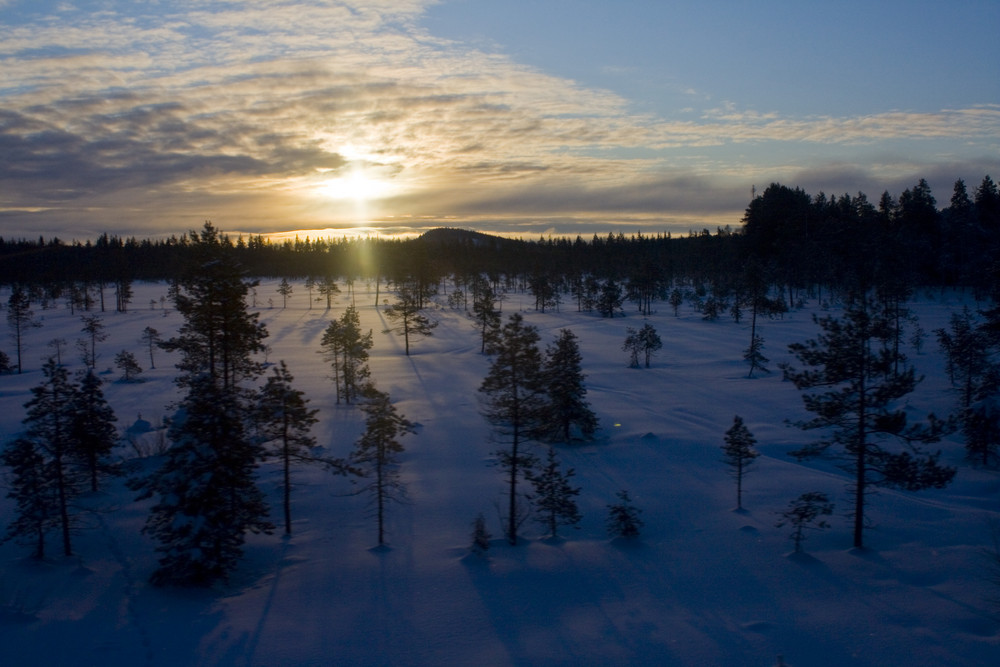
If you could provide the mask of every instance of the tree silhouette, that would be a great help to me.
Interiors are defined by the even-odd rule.
[[[265,450],[265,455],[279,459],[282,466],[282,487],[285,535],[291,535],[291,465],[296,462],[315,462],[320,461],[311,454],[316,442],[309,430],[317,421],[317,410],[308,408],[308,401],[302,392],[292,387],[293,378],[283,359],[273,370],[260,392],[257,404],[257,423],[262,443],[271,444],[271,448]]]
[[[378,529],[378,545],[384,545],[386,505],[392,501],[401,501],[405,496],[405,488],[400,479],[398,469],[398,455],[404,451],[399,439],[403,434],[415,432],[413,424],[400,415],[391,402],[388,394],[369,388],[362,409],[366,414],[365,431],[357,443],[350,459],[370,481],[365,487],[373,497]]]
[[[582,518],[574,497],[580,494],[580,489],[570,485],[570,480],[576,473],[571,467],[564,472],[560,470],[554,448],[549,446],[545,465],[536,471],[529,471],[526,476],[533,486],[534,492],[533,498],[536,514],[536,521],[547,528],[552,539],[558,537],[557,532],[559,525],[576,526]]]
[[[479,390],[483,396],[483,413],[498,436],[507,439],[509,447],[496,451],[500,467],[507,475],[508,496],[507,539],[512,544],[517,544],[518,509],[517,504],[517,486],[520,476],[535,466],[536,458],[523,449],[525,443],[537,430],[545,393],[542,371],[542,358],[538,346],[539,336],[536,328],[525,323],[520,313],[514,313],[503,327],[490,351],[494,356],[490,369]]]
[[[946,431],[946,425],[930,414],[927,424],[908,426],[906,412],[895,403],[912,392],[919,380],[892,346],[882,344],[892,340],[893,321],[866,296],[861,295],[851,301],[841,317],[814,318],[823,332],[815,339],[790,345],[789,350],[805,367],[797,371],[787,364],[781,365],[785,375],[800,390],[818,390],[803,394],[804,405],[815,417],[797,424],[802,430],[831,429],[830,435],[791,453],[801,460],[821,455],[832,449],[843,449],[843,468],[853,475],[854,505],[854,547],[863,548],[864,512],[867,493],[872,486],[913,490],[945,487],[955,475],[955,469],[938,464],[940,453],[928,454],[921,451],[919,445],[937,442]],[[886,447],[890,440],[904,441],[907,448],[894,453]]]
[[[581,357],[576,336],[570,329],[562,329],[556,341],[547,347],[543,372],[546,397],[544,408],[545,416],[540,425],[540,437],[544,440],[569,442],[575,428],[584,439],[592,437],[597,428],[598,422],[586,399],[585,376],[581,369]]]
[[[411,338],[431,336],[438,322],[432,320],[422,313],[421,300],[413,287],[404,284],[398,289],[396,302],[392,304],[387,303],[383,311],[386,317],[395,322],[396,326],[386,328],[382,333],[395,333],[403,336],[405,343],[405,355],[409,355]]]
[[[801,495],[795,500],[789,503],[789,507],[785,511],[780,513],[781,518],[775,525],[781,527],[788,525],[793,526],[793,531],[789,537],[793,540],[795,553],[801,553],[806,529],[822,530],[830,526],[825,520],[816,521],[819,517],[831,515],[835,506],[829,502],[827,495],[821,492],[809,492]]]
[[[27,292],[17,285],[12,291],[8,301],[7,317],[8,323],[12,331],[11,334],[15,347],[17,362],[17,371],[20,375],[23,369],[22,362],[22,353],[24,345],[24,337],[29,329],[40,327],[40,323],[35,320],[33,312],[30,307],[30,299]]]
[[[754,449],[756,441],[751,433],[744,423],[742,417],[735,415],[732,426],[726,431],[723,448],[723,462],[729,465],[731,473],[737,483],[737,508],[742,510],[742,486],[743,480],[749,468],[760,453]]]

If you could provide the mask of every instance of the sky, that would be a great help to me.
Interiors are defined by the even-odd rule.
[[[925,177],[942,207],[960,177],[973,189],[985,175],[1000,176],[1000,3],[990,0],[801,3],[776,0],[757,3],[564,0],[349,0],[345,2],[222,1],[0,0],[0,236],[86,239],[105,233],[151,237],[185,233],[208,220],[229,232],[406,235],[443,225],[528,237],[616,232],[677,233],[738,224],[753,192],[777,181],[816,194],[898,194]]]

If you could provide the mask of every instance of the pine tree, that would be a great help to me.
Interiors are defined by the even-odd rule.
[[[378,528],[378,545],[384,545],[385,506],[392,501],[401,501],[405,496],[405,488],[400,479],[398,469],[398,455],[404,451],[399,439],[403,434],[415,432],[413,424],[400,415],[390,401],[389,395],[370,387],[361,409],[367,414],[365,431],[357,443],[350,459],[371,481],[364,487],[373,497]]]
[[[240,382],[258,377],[262,367],[253,356],[263,351],[267,330],[258,320],[258,313],[248,313],[246,302],[248,292],[255,283],[244,279],[243,270],[234,258],[231,247],[209,222],[200,234],[191,233],[193,264],[171,289],[171,296],[176,308],[185,321],[174,338],[159,343],[162,349],[181,352],[182,358],[177,366],[181,373],[177,379],[178,386],[186,387],[206,373],[225,390],[234,389]]]
[[[483,414],[493,427],[496,436],[508,439],[509,447],[495,451],[500,468],[507,474],[508,497],[507,538],[511,544],[517,544],[518,508],[517,484],[521,475],[535,466],[535,456],[523,450],[525,441],[537,432],[545,393],[542,369],[542,358],[538,346],[539,336],[536,328],[525,323],[520,313],[514,313],[502,329],[490,352],[495,355],[490,369],[479,390],[483,396]]]
[[[336,398],[338,405],[342,399],[349,404],[362,393],[367,385],[370,372],[368,365],[369,351],[373,345],[371,329],[367,334],[362,333],[358,312],[354,306],[349,306],[339,320],[332,321],[325,331],[321,343],[325,360],[331,364],[336,390]]]
[[[189,389],[169,427],[168,436],[173,443],[162,466],[148,478],[135,484],[142,492],[139,499],[157,496],[143,531],[158,542],[159,566],[150,579],[156,584],[207,585],[228,575],[239,562],[246,533],[270,533],[274,526],[267,520],[268,510],[262,494],[256,485],[256,467],[262,451],[246,431],[247,407],[239,392],[223,388],[206,374],[188,381]]]
[[[599,297],[598,295],[595,306],[601,316],[605,318],[613,318],[618,313],[622,311],[623,298],[621,286],[613,280],[609,279],[600,287]]]
[[[23,372],[22,355],[24,345],[24,337],[29,329],[40,327],[40,323],[35,320],[33,312],[30,307],[30,299],[27,293],[19,286],[15,286],[8,300],[7,320],[11,330],[11,336],[14,343],[17,361],[17,371],[19,375]]]
[[[762,354],[764,339],[759,335],[753,335],[750,346],[744,352],[743,359],[749,364],[750,368],[747,378],[752,377],[755,369],[767,373],[771,371],[764,365],[770,360]]]
[[[626,328],[626,337],[622,350],[629,353],[629,368],[639,368],[639,356],[641,352],[644,356],[645,367],[649,368],[651,364],[651,357],[662,348],[662,341],[652,325],[646,322],[641,329],[637,330],[631,327]]]
[[[58,526],[59,508],[57,496],[43,449],[38,443],[29,438],[22,437],[9,442],[0,455],[0,461],[10,470],[8,498],[16,502],[15,517],[8,526],[3,541],[13,539],[21,543],[33,546],[32,557],[44,560],[46,553],[46,535],[48,531]]]
[[[294,292],[292,285],[288,282],[287,278],[283,278],[277,289],[278,293],[282,296],[282,309],[286,309],[288,297]]]
[[[545,466],[537,471],[527,471],[526,477],[533,487],[535,493],[533,497],[536,514],[536,521],[547,528],[552,538],[557,538],[558,525],[576,526],[582,518],[574,498],[580,493],[579,487],[572,487],[569,481],[576,473],[571,467],[564,472],[560,470],[554,448],[549,447]]]
[[[307,290],[308,296],[308,300],[309,304],[308,309],[311,310],[313,302],[313,291],[316,285],[314,278],[310,276],[306,280],[304,285]]]
[[[102,381],[91,369],[84,373],[74,397],[72,408],[72,436],[78,455],[83,458],[90,480],[91,491],[97,491],[100,477],[106,474],[117,474],[117,468],[111,463],[110,458],[113,449],[118,440],[118,435],[114,425],[117,419],[112,409],[105,399],[101,387]]]
[[[869,487],[879,487],[915,490],[944,487],[952,480],[956,470],[939,464],[940,453],[926,454],[919,445],[937,442],[946,431],[946,424],[929,415],[927,424],[908,426],[906,412],[895,403],[912,392],[918,381],[913,369],[905,366],[905,359],[884,341],[892,341],[892,321],[864,295],[852,300],[841,318],[830,317],[814,318],[823,331],[816,339],[790,345],[789,350],[806,368],[797,371],[787,364],[781,365],[785,375],[800,390],[819,389],[816,393],[802,394],[805,408],[816,415],[813,419],[796,424],[803,429],[833,429],[829,436],[791,453],[800,459],[824,455],[830,448],[843,448],[844,469],[853,475],[854,505],[854,547],[863,548],[864,512]],[[890,440],[902,440],[907,446],[903,451],[893,452],[885,447]]]
[[[127,308],[133,297],[132,281],[126,277],[119,277],[114,281],[116,301],[116,312],[127,313]]]
[[[399,288],[396,303],[392,304],[387,303],[383,311],[386,317],[397,324],[386,329],[382,333],[395,333],[404,337],[405,345],[405,355],[409,355],[411,338],[431,336],[438,322],[431,319],[421,312],[421,302],[414,288],[404,285]]]
[[[141,342],[147,346],[150,360],[150,368],[155,370],[154,349],[162,340],[159,332],[154,328],[147,326],[144,329],[141,335]]]
[[[273,445],[265,453],[270,457],[277,458],[282,463],[282,483],[285,535],[291,535],[291,467],[293,463],[318,461],[311,452],[316,445],[315,438],[310,435],[310,429],[317,421],[317,410],[308,408],[308,401],[302,392],[292,387],[293,377],[282,359],[261,390],[258,403],[258,426],[260,430],[260,438],[263,443]]]
[[[83,326],[81,331],[86,334],[86,338],[77,341],[77,345],[81,352],[83,362],[86,367],[90,369],[96,369],[96,364],[98,356],[96,350],[96,344],[107,339],[108,335],[100,316],[95,314],[82,317]]]
[[[135,357],[130,351],[122,350],[115,357],[115,364],[122,373],[121,382],[131,382],[136,381],[137,376],[142,373],[142,369]]]
[[[947,369],[953,387],[957,390],[959,397],[958,415],[966,441],[966,451],[968,459],[985,467],[1000,461],[1000,425],[997,414],[996,399],[997,388],[1000,384],[1000,368],[993,362],[989,337],[981,325],[977,323],[966,306],[961,313],[952,314],[949,330],[939,329],[935,331],[941,346],[946,353]]]
[[[679,317],[679,309],[682,304],[684,299],[682,291],[676,287],[671,290],[668,300],[672,307],[675,317]]]
[[[606,527],[609,535],[613,537],[635,538],[639,536],[644,523],[638,515],[643,511],[634,506],[627,490],[622,490],[616,493],[619,502],[607,505],[608,512]]]
[[[802,553],[802,543],[805,539],[805,529],[811,529],[818,530],[828,528],[829,524],[821,518],[817,523],[816,519],[822,516],[828,516],[832,514],[834,506],[829,500],[826,494],[819,492],[809,492],[801,495],[795,500],[789,503],[789,507],[785,511],[780,513],[781,518],[775,525],[781,527],[788,525],[793,526],[793,531],[789,537],[793,540],[795,553]]]
[[[335,279],[331,276],[327,275],[322,277],[316,285],[321,297],[317,299],[325,298],[326,304],[326,310],[330,310],[332,307],[332,302],[333,296],[340,293],[340,290]]]
[[[31,444],[33,454],[28,453],[28,444],[18,445],[19,460],[33,469],[36,464],[37,457],[41,457],[42,484],[51,488],[51,503],[47,497],[41,505],[54,513],[48,519],[61,530],[64,556],[72,555],[71,531],[73,522],[72,509],[73,499],[85,490],[85,477],[81,472],[85,465],[74,437],[73,430],[78,387],[70,380],[67,369],[50,358],[43,366],[44,381],[32,389],[33,398],[25,403],[26,416],[22,422],[26,427],[23,439]]]
[[[626,337],[621,350],[629,353],[629,368],[640,368],[639,355],[641,351],[641,344],[638,337],[638,333],[633,327],[626,327]]]
[[[749,468],[760,453],[754,449],[756,441],[740,416],[736,414],[732,426],[726,431],[723,449],[723,462],[730,466],[730,471],[737,484],[737,509],[742,509],[742,487],[743,479],[747,473]]]
[[[496,306],[497,298],[496,293],[488,281],[481,277],[477,276],[473,283],[474,294],[473,301],[473,316],[480,334],[481,342],[481,353],[485,354],[488,348],[499,332],[501,319],[499,311]]]
[[[577,338],[571,330],[563,329],[554,344],[547,346],[543,380],[546,392],[545,417],[541,424],[540,437],[544,440],[570,442],[574,427],[586,439],[592,438],[599,422],[586,399],[585,375],[581,371],[581,357]]]
[[[268,509],[256,484],[257,463],[262,457],[262,448],[247,430],[252,421],[254,395],[240,385],[257,377],[261,366],[252,356],[264,348],[265,327],[257,322],[257,314],[247,313],[246,296],[253,283],[244,281],[239,265],[234,260],[230,243],[222,238],[209,222],[200,234],[190,234],[196,262],[170,292],[176,306],[186,319],[177,336],[161,344],[162,348],[182,352],[176,384],[187,391],[170,423],[168,436],[173,443],[162,466],[146,479],[133,481],[133,487],[141,491],[140,498],[157,497],[143,530],[158,542],[159,567],[151,579],[156,583],[207,584],[228,574],[239,561],[246,532],[269,532],[273,527],[267,520]]]

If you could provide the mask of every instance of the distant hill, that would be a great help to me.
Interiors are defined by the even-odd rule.
[[[435,228],[424,233],[419,238],[425,242],[438,245],[470,245],[480,247],[492,247],[497,248],[506,245],[514,245],[521,242],[514,240],[470,230],[455,228]]]

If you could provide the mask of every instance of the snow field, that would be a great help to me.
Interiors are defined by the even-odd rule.
[[[678,318],[664,302],[649,319],[665,343],[650,369],[629,369],[621,348],[626,326],[640,327],[643,319],[627,307],[627,317],[610,320],[579,312],[567,301],[558,312],[534,313],[530,295],[512,295],[503,303],[504,317],[517,309],[540,330],[543,348],[565,327],[578,335],[591,405],[602,421],[598,439],[589,444],[557,446],[562,466],[575,468],[583,522],[557,540],[542,539],[542,527],[525,524],[519,546],[506,545],[495,505],[504,498],[503,475],[490,464],[497,444],[479,410],[477,390],[489,367],[473,323],[464,313],[435,305],[431,314],[442,322],[432,337],[411,342],[411,357],[403,356],[402,338],[380,333],[388,324],[374,304],[374,287],[358,282],[355,298],[364,329],[373,328],[372,378],[419,429],[403,439],[402,476],[410,502],[387,510],[387,547],[376,550],[375,520],[349,480],[309,466],[294,470],[293,536],[248,536],[244,560],[228,584],[210,590],[156,589],[146,582],[155,565],[154,545],[140,533],[148,508],[116,479],[87,504],[112,510],[89,516],[75,540],[76,557],[32,563],[18,544],[0,545],[0,637],[17,665],[379,665],[546,664],[773,665],[780,654],[788,665],[992,664],[1000,654],[1000,636],[982,551],[990,542],[988,520],[999,521],[1000,474],[969,467],[956,437],[940,443],[946,461],[961,468],[950,488],[916,493],[881,491],[871,498],[868,550],[851,550],[846,476],[829,460],[798,464],[786,453],[816,436],[785,424],[805,417],[799,394],[776,367],[789,358],[786,344],[816,336],[818,305],[758,324],[772,372],[748,379],[742,353],[749,343],[749,325],[726,318],[707,323],[685,303]],[[343,293],[329,313],[322,302],[309,307],[300,282],[283,311],[276,281],[264,281],[257,289],[272,364],[283,358],[320,419],[313,432],[329,455],[346,457],[364,427],[358,407],[338,405],[319,348],[325,326],[352,301]],[[159,310],[165,284],[137,284],[131,312],[102,314],[110,338],[99,346],[98,369],[108,369],[117,351],[130,349],[145,369],[140,383],[122,384],[113,369],[103,390],[124,428],[139,416],[156,424],[177,397],[172,356],[157,349],[155,371],[138,339],[143,328],[152,325],[167,339],[181,323],[178,314]],[[51,338],[65,338],[71,370],[81,367],[74,346],[81,320],[60,304],[56,310],[33,309],[44,325],[28,333],[26,374],[0,377],[0,437],[17,434],[30,388],[41,382],[41,362]],[[928,377],[908,399],[911,417],[948,413],[954,404],[933,332],[967,301],[962,294],[919,294],[913,306],[928,336],[922,353],[909,352],[912,363]],[[787,528],[774,528],[778,513],[803,491],[825,491],[837,505],[830,530],[810,533],[805,556],[792,557]],[[744,482],[744,512],[735,512],[735,484],[720,461],[723,436],[735,413],[743,417],[762,452]],[[623,487],[643,511],[644,535],[636,542],[609,540],[604,531],[605,507]],[[487,559],[468,556],[473,519],[482,511],[494,536]],[[260,478],[276,517],[281,512],[277,465],[264,464]],[[0,522],[7,524],[12,502],[1,500]]]

